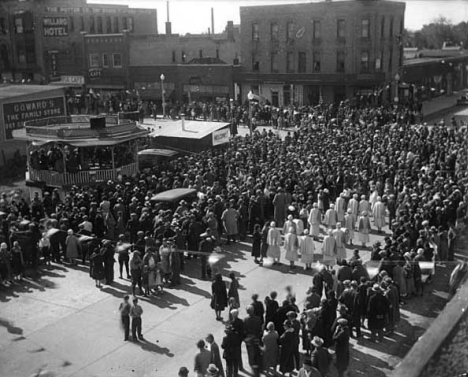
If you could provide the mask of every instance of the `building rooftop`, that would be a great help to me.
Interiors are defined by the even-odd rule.
[[[178,120],[176,121],[170,121],[172,126],[166,126],[161,130],[157,130],[152,133],[151,136],[156,137],[165,137],[187,139],[192,139],[199,140],[209,135],[213,132],[228,126],[228,123],[218,122],[190,121],[185,120],[185,126],[182,125],[182,120]],[[168,122],[164,122],[167,124]]]

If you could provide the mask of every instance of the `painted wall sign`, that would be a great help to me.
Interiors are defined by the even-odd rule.
[[[23,127],[25,121],[41,119],[45,118],[65,115],[65,105],[63,97],[55,97],[53,98],[16,102],[3,104],[4,130],[5,136],[5,140],[13,139],[12,131]]]
[[[43,20],[43,31],[44,37],[59,37],[68,36],[68,18],[64,17],[44,17]]]

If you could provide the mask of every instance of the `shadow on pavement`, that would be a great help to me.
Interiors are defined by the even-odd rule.
[[[155,343],[152,342],[146,339],[142,340],[142,341],[138,342],[142,349],[149,352],[152,352],[164,355],[171,358],[175,356],[174,355],[169,349],[165,347],[161,347]]]
[[[8,333],[14,334],[17,335],[22,335],[23,333],[23,329],[15,326],[9,321],[5,319],[1,318],[0,319],[0,326],[5,327]]]

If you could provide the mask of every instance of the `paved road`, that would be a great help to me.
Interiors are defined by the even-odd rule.
[[[27,279],[22,286],[0,291],[0,376],[17,377],[28,376],[42,367],[57,372],[57,376],[89,377],[94,376],[143,376],[162,377],[174,375],[180,366],[184,365],[192,369],[196,341],[211,331],[219,343],[223,334],[223,324],[215,320],[214,312],[209,308],[210,282],[199,280],[199,268],[196,260],[189,260],[180,288],[166,290],[162,297],[142,298],[141,303],[144,309],[143,328],[146,341],[138,344],[123,341],[116,310],[123,294],[130,292],[129,281],[117,279],[115,283],[100,290],[96,288],[93,281],[89,278],[87,266],[72,267],[57,265],[42,269],[42,276],[36,281]],[[382,344],[373,344],[366,340],[353,343],[351,368],[354,376],[365,376],[374,377],[385,376],[401,359],[444,305],[446,297],[440,288],[423,299],[416,299],[403,310],[403,319],[393,339],[388,339]],[[291,284],[300,303],[305,297],[305,292],[311,284],[311,272],[298,267],[292,274],[285,264],[279,267],[260,267],[251,261],[249,244],[241,243],[225,248],[225,256],[219,264],[225,278],[233,270],[239,277],[242,288],[240,292],[242,309],[248,304],[252,293],[257,292],[262,299],[272,290],[278,290],[280,301],[284,296],[284,287]],[[442,269],[433,287],[445,284],[447,270]],[[370,251],[361,251],[362,257],[368,260]],[[373,242],[381,236],[372,235]],[[353,250],[348,250],[349,257]]]

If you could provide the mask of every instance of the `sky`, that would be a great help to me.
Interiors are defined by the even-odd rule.
[[[224,0],[210,1],[186,0],[169,0],[170,18],[172,24],[172,32],[180,34],[192,33],[193,34],[206,33],[211,25],[211,8],[214,8],[215,28],[216,33],[222,32],[230,19],[235,25],[240,23],[239,7],[250,5],[261,5],[309,2],[315,2],[319,0],[234,0],[228,1]],[[429,23],[439,16],[444,16],[454,24],[464,21],[468,21],[468,0],[395,0],[406,2],[405,27],[411,30],[418,30],[425,24]],[[166,1],[158,0],[88,0],[88,3],[115,4],[129,5],[131,7],[157,9],[159,33],[164,33],[167,15],[166,8]]]

